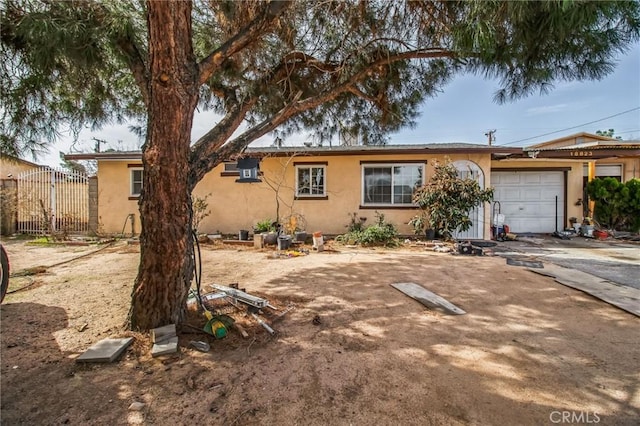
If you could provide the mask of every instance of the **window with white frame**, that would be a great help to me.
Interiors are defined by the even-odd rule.
[[[413,194],[416,189],[423,185],[424,169],[424,163],[408,163],[406,164],[367,164],[362,166],[362,201],[363,205],[373,205],[408,206],[413,205]]]
[[[228,162],[224,163],[224,172],[227,173],[233,173],[238,174],[238,163],[236,162]]]
[[[322,197],[326,196],[326,165],[296,165],[296,197]]]
[[[130,197],[139,197],[141,192],[142,187],[143,175],[143,168],[130,168]]]

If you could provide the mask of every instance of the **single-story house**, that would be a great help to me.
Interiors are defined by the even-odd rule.
[[[621,178],[636,177],[640,155],[640,144],[607,150],[608,157],[590,157],[586,154],[564,155],[569,152],[584,152],[578,139],[567,145],[538,145],[526,149],[461,143],[445,144],[319,147],[250,147],[244,151],[243,158],[254,161],[231,161],[221,164],[208,173],[195,188],[193,196],[206,200],[209,215],[200,222],[199,231],[207,233],[236,233],[266,219],[275,220],[278,215],[282,222],[292,214],[306,222],[306,231],[321,231],[327,234],[343,234],[352,217],[362,218],[366,224],[374,223],[376,214],[384,214],[386,220],[396,224],[401,234],[412,234],[413,230],[407,223],[418,212],[411,199],[414,189],[429,180],[433,172],[433,162],[451,160],[462,175],[472,175],[482,186],[495,188],[494,203],[484,206],[471,214],[475,225],[462,236],[466,238],[490,239],[491,219],[495,213],[502,213],[512,232],[550,233],[568,226],[570,217],[583,218],[583,181],[585,164],[601,160],[621,166]],[[140,152],[106,152],[100,153],[66,155],[69,160],[96,160],[98,164],[98,203],[99,229],[105,233],[119,233],[130,214],[138,216],[138,202],[143,172]],[[612,140],[594,135],[590,135],[603,143]],[[630,155],[620,160],[622,153]],[[578,145],[573,151],[570,145]]]

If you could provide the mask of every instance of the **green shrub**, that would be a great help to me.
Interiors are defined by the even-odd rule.
[[[635,232],[640,230],[640,179],[633,179],[623,183],[614,178],[607,177],[605,178],[596,178],[587,184],[587,193],[590,199],[595,202],[594,215],[595,220],[601,225],[610,229],[621,230],[629,230]]]
[[[275,231],[275,226],[272,224],[274,223],[271,219],[267,218],[258,222],[254,227],[254,232],[259,233],[267,232],[271,232]]]
[[[483,203],[492,201],[493,195],[493,188],[482,189],[476,180],[469,178],[462,178],[458,176],[458,172],[454,165],[448,160],[443,164],[436,161],[433,163],[434,169],[434,174],[426,185],[416,190],[413,199],[421,211],[408,223],[414,227],[415,234],[422,234],[427,227],[434,230],[446,239],[451,239],[456,230],[465,231],[472,227],[472,222],[468,215],[473,208],[481,207]]]
[[[377,246],[394,247],[399,245],[398,234],[396,227],[392,224],[385,221],[384,214],[376,212],[377,223],[364,228],[360,227],[356,227],[345,234],[337,237],[336,241],[346,244],[356,244],[366,246]]]

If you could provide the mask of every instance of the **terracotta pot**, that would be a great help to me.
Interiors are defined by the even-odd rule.
[[[594,230],[593,233],[593,235],[596,239],[603,240],[607,239],[609,235],[608,232],[599,230]]]

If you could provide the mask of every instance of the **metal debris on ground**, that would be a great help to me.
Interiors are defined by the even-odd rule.
[[[321,319],[319,315],[315,315],[312,321],[313,324],[316,325],[320,325],[322,323]]]
[[[457,243],[457,251],[459,254],[466,255],[472,255],[481,256],[485,253],[483,253],[483,249],[474,245],[470,242],[465,242],[461,243]]]
[[[459,315],[466,314],[466,312],[447,300],[436,294],[415,283],[392,283],[390,285],[410,297],[416,300],[425,306],[430,308],[443,309],[446,313]]]
[[[209,352],[210,348],[210,346],[207,342],[201,341],[190,341],[189,344],[192,347],[201,352]]]
[[[272,328],[263,320],[254,313],[251,313],[251,316],[264,328],[269,332],[269,334],[273,335],[276,333],[274,329]]]
[[[191,317],[193,324],[185,323],[184,326],[197,331],[201,331],[218,339],[226,338],[233,329],[245,339],[256,334],[258,325],[263,328],[271,335],[276,335],[277,331],[273,329],[272,323],[281,319],[294,308],[294,304],[290,302],[286,303],[286,307],[280,307],[278,302],[271,304],[266,298],[256,296],[246,292],[245,288],[239,288],[237,283],[223,285],[211,284],[205,285],[213,291],[207,293],[203,293],[199,297],[194,290],[187,304],[187,315]],[[203,315],[206,319],[203,328],[201,321]],[[207,341],[213,346],[213,339],[208,339]]]
[[[269,303],[268,300],[254,296],[234,288],[220,285],[213,284],[210,286],[222,292],[236,300],[254,307],[261,308],[267,307]]]
[[[276,321],[280,319],[289,312],[296,308],[295,307],[294,305],[290,305],[287,309],[280,313],[275,317],[273,321]]]

